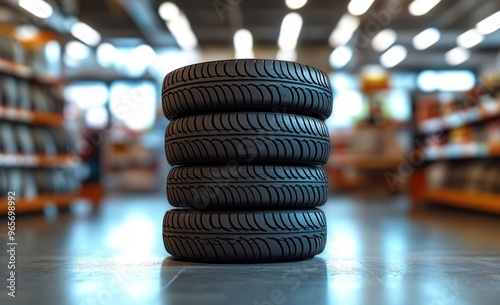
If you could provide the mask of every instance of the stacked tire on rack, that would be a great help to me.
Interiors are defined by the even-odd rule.
[[[330,150],[329,135],[324,120],[330,116],[332,108],[332,96],[330,82],[326,75],[317,69],[291,62],[271,60],[227,60],[197,64],[174,70],[165,77],[162,94],[163,112],[171,121],[166,130],[165,150],[167,159],[173,167],[167,178],[167,196],[171,205],[180,208],[166,212],[163,224],[163,239],[166,250],[176,258],[194,261],[219,262],[254,262],[295,260],[309,258],[323,251],[326,240],[326,220],[324,212],[315,208],[326,203],[328,192],[327,178],[321,166],[326,163]]]

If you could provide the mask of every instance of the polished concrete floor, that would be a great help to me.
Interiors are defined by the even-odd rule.
[[[169,207],[160,196],[115,196],[107,199],[96,213],[88,213],[82,204],[72,213],[37,215],[23,215],[17,219],[16,235],[18,243],[16,267],[17,287],[15,300],[7,296],[6,281],[7,274],[6,225],[0,227],[2,276],[0,304],[73,305],[102,304],[202,304],[206,305],[241,304],[263,305],[296,304],[304,305],[331,304],[409,305],[414,304],[442,305],[457,304],[500,304],[500,217],[443,209],[430,209],[417,216],[409,216],[407,200],[403,197],[382,200],[364,199],[344,195],[332,198],[324,208],[329,220],[328,227],[329,241],[323,254],[306,261],[276,264],[239,265],[234,264],[212,265],[180,262],[171,259],[163,248],[161,237],[161,224],[163,213]]]

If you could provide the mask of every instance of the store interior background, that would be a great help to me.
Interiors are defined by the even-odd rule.
[[[333,115],[327,120],[332,142],[331,157],[326,167],[332,196],[324,208],[339,216],[329,253],[352,255],[368,241],[358,236],[363,214],[378,215],[380,222],[395,216],[411,223],[420,212],[428,215],[423,225],[441,226],[464,235],[475,233],[466,224],[483,223],[474,228],[492,228],[499,225],[500,193],[500,2],[493,0],[421,0],[405,1],[383,0],[286,0],[145,1],[123,0],[1,0],[0,5],[0,186],[2,215],[7,213],[7,192],[15,190],[19,235],[27,239],[27,252],[37,253],[35,236],[46,236],[68,227],[65,254],[86,255],[94,234],[102,234],[100,248],[103,253],[130,253],[144,256],[154,248],[158,256],[168,257],[161,244],[161,214],[170,208],[165,197],[165,184],[168,167],[164,155],[164,131],[168,122],[161,111],[161,89],[163,77],[175,68],[202,61],[237,58],[260,58],[292,60],[319,68],[330,76],[334,92]],[[387,252],[410,248],[410,237],[383,230],[389,243]],[[392,229],[405,231],[406,226],[396,221],[390,223]],[[126,244],[128,240],[141,241],[142,249]],[[104,218],[106,225],[91,227]]]

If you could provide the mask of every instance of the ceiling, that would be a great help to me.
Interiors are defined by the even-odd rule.
[[[500,9],[500,0],[443,0],[427,14],[417,17],[410,15],[407,8],[410,0],[375,0],[369,11],[361,16],[361,24],[349,44],[356,49],[356,58],[350,68],[356,69],[365,64],[378,62],[380,55],[369,46],[370,39],[381,29],[387,27],[397,30],[398,38],[396,43],[405,45],[409,52],[408,59],[400,66],[408,68],[417,68],[423,64],[438,66],[443,65],[443,53],[456,47],[456,36],[474,27],[476,23]],[[252,33],[255,48],[276,48],[282,18],[291,11],[286,7],[285,0],[171,0],[182,10],[188,19],[201,48],[217,46],[231,47],[234,33],[238,28],[246,28]],[[45,0],[49,2],[56,3],[63,12],[73,14],[99,31],[105,40],[124,42],[143,41],[155,47],[176,46],[175,40],[158,14],[158,7],[164,0]],[[346,11],[349,0],[309,0],[305,6],[297,11],[303,18],[303,24],[298,43],[298,53],[300,62],[302,49],[309,58],[315,50],[321,50],[321,54],[328,54],[331,50],[327,40],[340,18]],[[500,30],[490,35],[480,44],[472,49],[476,56],[465,65],[475,66],[486,64],[496,57],[500,48]],[[423,52],[416,51],[412,46],[412,40],[415,35],[428,27],[434,27],[440,30],[442,35],[438,43]],[[376,16],[382,16],[395,1],[399,2],[398,14],[390,14],[388,23]]]

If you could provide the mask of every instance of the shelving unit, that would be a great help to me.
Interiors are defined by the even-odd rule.
[[[0,167],[8,173],[12,171],[19,171],[25,175],[34,175],[34,171],[38,169],[46,171],[71,167],[76,167],[82,162],[76,151],[68,150],[70,153],[41,154],[7,153],[0,151]],[[0,104],[0,121],[15,125],[27,125],[39,128],[63,128],[65,124],[65,119],[59,107],[54,112],[46,111],[39,111],[8,106]],[[80,198],[90,198],[83,190],[65,194],[64,188],[59,187],[57,193],[44,193],[43,188],[37,188],[36,195],[25,195],[29,197],[22,197],[21,193],[16,195],[16,214],[38,212],[43,211],[46,205],[54,205],[60,208],[66,208],[74,201]],[[48,77],[39,75],[30,66],[0,58],[0,77],[13,78],[16,82],[27,81],[31,86],[25,90],[32,90],[32,85],[54,88],[66,83],[63,77]],[[0,214],[6,214],[8,205],[4,195],[0,200]],[[15,103],[19,103],[19,96],[16,95]],[[72,185],[67,189],[76,189]],[[41,37],[40,44],[45,43]],[[91,198],[94,203],[99,201]],[[47,100],[52,96],[46,95]],[[0,33],[1,36],[7,33]]]
[[[457,207],[500,214],[500,194],[494,194],[464,191],[447,188],[440,188],[438,189],[428,189],[425,194],[425,199],[431,201],[437,202],[441,204]]]
[[[441,147],[436,147],[425,149],[424,153],[428,161],[455,159],[480,158],[500,157],[499,143],[468,143],[466,144],[448,144]]]
[[[0,119],[16,122],[26,123],[36,125],[52,126],[59,127],[63,126],[64,122],[64,116],[61,114],[47,112],[37,111],[31,111],[29,110],[12,108],[0,106]]]
[[[72,154],[67,154],[45,155],[35,154],[31,155],[25,154],[6,154],[0,153],[0,166],[25,167],[49,167],[58,166],[56,167],[78,166],[80,163],[80,157],[76,155]]]
[[[474,160],[490,162],[495,158],[500,158],[500,142],[481,142],[477,140],[458,143],[436,144],[423,149],[425,161],[423,166],[416,168],[410,180],[411,188],[410,195],[412,199],[413,209],[419,211],[423,203],[428,202],[465,209],[491,213],[500,214],[500,194],[492,192],[465,190],[458,187],[454,188],[447,186],[431,187],[425,173],[426,167],[437,161],[447,161],[454,162],[452,166],[460,166],[462,160]],[[415,124],[414,143],[423,143],[422,138],[434,134],[445,134],[457,128],[472,128],[484,132],[486,127],[484,125],[496,119],[500,119],[500,95],[496,99],[489,97],[482,97],[477,106],[440,117],[425,120]],[[414,147],[415,151],[423,148]],[[414,107],[418,101],[414,100]],[[466,179],[472,179],[466,175]]]
[[[500,100],[493,103],[484,103],[480,106],[441,117],[426,120],[420,123],[417,130],[421,133],[433,133],[451,129],[463,126],[470,124],[479,123],[486,120],[498,117],[500,117]]]

